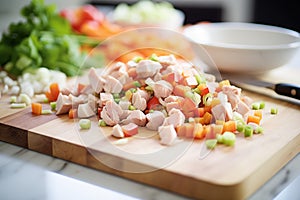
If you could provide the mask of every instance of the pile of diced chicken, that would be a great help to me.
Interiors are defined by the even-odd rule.
[[[57,100],[57,114],[67,113],[72,108],[76,108],[78,117],[81,118],[88,118],[97,114],[99,118],[108,126],[112,126],[112,135],[118,138],[128,137],[138,133],[138,127],[146,127],[151,130],[158,131],[162,144],[167,145],[173,144],[177,137],[184,135],[179,132],[179,127],[195,119],[203,118],[206,112],[211,116],[208,121],[202,120],[203,126],[209,125],[221,120],[224,121],[232,120],[237,114],[240,118],[244,118],[250,110],[251,99],[241,95],[241,89],[231,85],[228,81],[215,82],[214,77],[203,73],[191,64],[180,59],[176,59],[174,55],[169,55],[165,56],[155,56],[145,59],[134,59],[126,63],[117,62],[108,67],[99,75],[93,67],[88,73],[89,85],[83,85],[79,84],[74,91],[66,90],[62,91]]]

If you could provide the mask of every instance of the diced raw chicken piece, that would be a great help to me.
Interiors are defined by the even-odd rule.
[[[130,105],[131,105],[131,102],[127,100],[120,100],[119,105],[122,109],[123,110],[128,110]]]
[[[242,96],[241,98],[241,102],[242,100],[246,105],[251,106],[252,102],[253,104],[253,99],[247,96]]]
[[[62,114],[68,113],[69,111],[72,107],[72,101],[71,101],[69,96],[65,95],[64,95],[60,93],[57,99],[56,104],[56,113],[57,115]]]
[[[123,87],[120,81],[113,77],[109,75],[105,77],[106,82],[104,86],[104,88],[105,92],[110,93],[120,93]]]
[[[137,87],[137,91],[135,92],[140,94],[142,98],[146,99],[147,102],[150,98],[150,97],[149,93],[144,90],[142,90],[138,88]]]
[[[73,108],[77,108],[79,104],[82,104],[87,102],[88,100],[88,96],[84,94],[78,95],[80,96],[75,96],[71,94],[68,95],[71,102],[72,102],[72,106]]]
[[[110,93],[106,93],[102,92],[100,93],[99,106],[101,107],[105,106],[106,102],[109,101],[113,101],[114,99],[112,94]]]
[[[166,118],[165,119],[163,123],[164,126],[169,125],[173,125],[175,127],[183,124],[185,120],[185,116],[179,109],[173,108],[173,110],[172,108],[168,114],[170,115]]]
[[[241,90],[241,89],[234,86],[230,86],[224,85],[222,88],[222,92],[227,95],[228,99],[228,100],[230,103],[233,109],[237,109],[236,108],[240,100]]]
[[[172,54],[171,55],[161,56],[158,57],[158,62],[164,67],[171,65],[173,65],[177,63],[175,56]]]
[[[183,77],[182,74],[182,70],[179,66],[175,65],[171,65],[167,67],[162,73],[162,75],[169,74],[173,73],[174,75],[174,80],[175,82],[179,82]]]
[[[120,115],[120,120],[122,124],[126,124],[130,123],[128,121],[130,120],[127,120],[127,118],[130,114],[130,113],[134,111],[131,110],[123,110],[122,115]]]
[[[161,138],[160,143],[164,145],[172,145],[175,141],[177,137],[176,131],[174,127],[175,126],[169,125],[167,126],[160,126],[158,130],[160,138]]]
[[[223,121],[231,120],[233,116],[233,112],[231,106],[231,104],[227,102],[223,103],[222,103],[215,106],[211,109],[213,115],[216,121],[217,120],[225,120]]]
[[[105,81],[101,76],[100,77],[97,73],[95,69],[96,68],[91,68],[89,71],[88,76],[89,82],[92,87],[92,88],[96,93],[100,93],[103,89],[104,83],[105,85]]]
[[[136,92],[134,94],[133,92],[132,98],[132,102],[133,106],[139,110],[140,110],[144,111],[146,108],[147,107],[147,103],[146,99],[142,98],[141,94]]]
[[[112,131],[112,136],[119,138],[124,138],[125,136],[123,132],[122,127],[118,124],[117,124],[113,126]]]
[[[158,98],[165,98],[171,95],[172,91],[173,91],[173,87],[169,82],[162,80],[155,82],[154,86],[153,87],[154,95]]]
[[[127,118],[128,121],[134,123],[139,126],[145,126],[146,122],[146,116],[142,111],[138,110],[133,110],[129,115]]]
[[[136,67],[136,71],[139,78],[146,78],[154,76],[162,67],[160,63],[154,61],[148,60],[143,60],[139,62]]]
[[[244,116],[244,115],[250,111],[251,111],[250,107],[245,103],[243,101],[239,101],[239,102],[236,109],[237,112]]]
[[[124,134],[126,137],[132,136],[137,134],[138,132],[138,127],[137,125],[133,123],[129,123],[129,124],[121,126]]]
[[[87,118],[91,117],[95,115],[95,113],[88,103],[84,103],[86,104],[81,104],[79,105],[77,110],[78,118]]]
[[[110,126],[114,126],[114,125],[119,123],[120,121],[120,117],[123,113],[123,111],[120,106],[113,101],[107,101],[105,106],[103,108],[100,115],[101,115],[101,118]]]
[[[165,117],[163,113],[159,111],[154,111],[154,112],[146,114],[146,119],[147,117],[148,123],[147,122],[146,126],[148,129],[157,131],[159,127],[163,124]]]
[[[122,62],[117,62],[115,63],[114,63],[107,68],[106,67],[105,71],[102,73],[106,75],[111,75],[115,73],[113,72],[119,72],[121,74],[127,73],[127,70],[128,68],[126,64]]]
[[[179,96],[171,95],[169,96],[164,99],[165,103],[176,102],[182,102],[180,101],[184,100],[184,98]]]
[[[168,113],[169,113],[171,109],[176,108],[176,109],[180,109],[180,107],[181,107],[179,102],[169,102],[168,104],[167,102],[165,106]]]
[[[90,84],[88,85],[81,90],[81,94],[86,94],[87,95],[93,93],[93,89],[91,85]]]
[[[98,106],[97,105],[98,99],[99,101],[98,97],[94,96],[96,95],[90,94],[88,96],[88,102],[87,102],[93,111],[96,112]]]

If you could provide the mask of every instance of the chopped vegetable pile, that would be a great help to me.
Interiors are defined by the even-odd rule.
[[[70,23],[58,14],[54,5],[45,5],[43,0],[32,0],[30,4],[26,6],[21,10],[21,15],[25,19],[17,23],[11,23],[7,31],[3,33],[0,43],[0,66],[10,74],[16,77],[20,75],[24,72],[28,72],[41,67],[45,67],[54,70],[58,70],[65,73],[68,76],[74,76],[79,74],[83,59],[85,57],[80,50],[80,44],[77,37],[72,36],[73,32],[71,28]]]
[[[130,5],[123,3],[119,4],[116,8],[113,13],[113,17],[114,21],[119,22],[125,23],[126,24],[157,24],[174,18],[178,21],[177,17],[178,17],[175,9],[171,3],[165,1],[161,2],[154,2],[147,0],[142,0],[144,1],[139,1],[132,5]]]
[[[206,139],[207,148],[212,149],[219,143],[229,146],[234,146],[237,133],[241,133],[246,137],[250,137],[254,134],[259,134],[263,132],[261,125],[262,115],[261,109],[265,106],[264,102],[254,102],[249,97],[242,95],[241,89],[230,84],[228,80],[216,82],[214,76],[203,73],[191,64],[173,55],[158,56],[154,54],[149,57],[135,57],[126,63],[120,62],[113,63],[100,74],[92,67],[88,73],[89,85],[80,83],[72,90],[65,89],[59,93],[56,103],[56,114],[69,114],[70,118],[87,119],[97,114],[100,127],[108,126],[112,127],[112,136],[119,138],[130,137],[139,133],[138,127],[145,127],[158,133],[162,145],[173,145],[178,138]],[[80,126],[84,129],[90,128],[90,126],[81,121]]]

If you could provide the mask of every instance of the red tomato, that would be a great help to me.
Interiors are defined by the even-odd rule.
[[[150,110],[154,108],[156,106],[160,104],[160,103],[157,97],[153,96],[155,97],[153,97],[148,101],[147,105],[147,109]]]
[[[89,21],[97,21],[95,22],[101,23],[104,19],[105,18],[103,13],[101,12],[95,7],[91,5],[85,5],[80,8],[80,13],[79,11],[80,17],[82,22]]]

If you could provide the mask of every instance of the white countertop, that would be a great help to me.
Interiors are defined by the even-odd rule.
[[[2,200],[30,200],[34,199],[57,200],[61,199],[68,200],[87,199],[91,200],[98,199],[169,199],[175,200],[188,199],[179,195],[165,191],[99,171],[95,170],[62,160],[6,143],[0,141],[0,192]],[[295,199],[300,197],[300,193],[297,189],[300,183],[300,154],[299,154],[284,167],[260,189],[249,198],[249,200],[264,199],[274,199],[278,200],[285,199]]]

